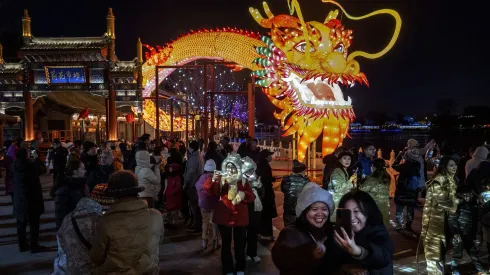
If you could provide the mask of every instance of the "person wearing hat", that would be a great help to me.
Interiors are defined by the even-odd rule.
[[[94,274],[96,266],[89,258],[89,252],[92,246],[91,242],[94,238],[98,224],[104,212],[104,208],[114,203],[114,199],[105,195],[105,191],[107,188],[107,184],[99,184],[92,190],[91,197],[82,198],[77,204],[75,209],[69,215],[65,217],[57,234],[58,248],[58,254],[55,259],[54,264],[54,274]]]
[[[274,152],[269,151],[268,149],[263,149],[259,154],[257,171],[256,172],[257,176],[259,177],[264,189],[264,197],[262,201],[263,208],[260,217],[260,223],[259,221],[260,228],[259,232],[261,241],[269,242],[274,241],[272,223],[272,219],[277,217],[277,211],[275,201],[275,196],[273,188],[273,183],[276,179],[272,174],[272,169],[270,165]]]
[[[215,162],[212,158],[205,161],[204,172],[199,178],[196,184],[196,188],[198,196],[199,204],[203,222],[202,225],[202,248],[205,249],[207,248],[209,237],[209,230],[211,226],[212,232],[213,249],[218,249],[218,225],[212,222],[215,209],[219,201],[219,197],[217,194],[219,192],[213,192],[212,189],[216,190],[217,187],[219,191],[219,183],[213,183],[212,179],[214,174],[214,171],[218,169]]]
[[[121,170],[111,175],[105,192],[107,196],[114,198],[115,202],[101,218],[94,238],[91,243],[92,247],[89,253],[90,258],[96,267],[96,274],[159,274],[159,244],[163,236],[164,229],[162,216],[158,210],[150,209],[144,200],[138,198],[138,193],[143,191],[145,187],[139,187],[136,176],[132,172]]]
[[[338,158],[337,168],[333,169],[330,179],[329,187],[328,189],[330,193],[332,193],[335,204],[338,205],[339,202],[342,196],[354,188],[354,186],[356,179],[356,173],[351,175],[348,170],[351,164],[353,155],[348,151],[344,151],[339,153]],[[332,221],[336,221],[336,213],[332,213]]]
[[[295,274],[310,275],[320,272],[324,275],[327,270],[318,270],[327,251],[327,245],[326,240],[331,241],[333,228],[330,219],[331,215],[335,210],[334,202],[331,194],[327,191],[321,188],[316,184],[311,182],[305,185],[298,198],[295,208],[295,216],[296,220],[293,224],[286,227],[281,231],[271,251],[273,261],[275,265],[280,271],[280,275]]]
[[[420,170],[421,165],[420,160],[421,156],[418,148],[413,148],[406,151],[400,164],[391,166],[400,173],[399,174],[396,185],[396,188],[394,200],[396,207],[396,223],[395,230],[400,230],[404,229],[411,230],[411,226],[414,216],[414,211],[417,201],[417,194],[420,187],[421,169]],[[406,221],[404,224],[404,210],[406,206]]]
[[[60,175],[63,175],[65,168],[67,164],[67,158],[69,153],[67,149],[61,145],[61,143],[60,139],[56,138],[53,142],[53,153],[52,157],[53,165],[53,183],[57,180]]]
[[[96,144],[90,141],[86,141],[83,145],[83,151],[81,154],[81,160],[84,164],[88,174],[93,171],[97,169],[99,165],[99,161],[97,153],[97,148]]]
[[[290,175],[282,178],[281,185],[281,190],[284,194],[283,214],[284,226],[293,225],[296,219],[295,214],[295,207],[297,199],[303,188],[310,181],[306,175],[306,165],[302,163],[297,160],[293,160],[293,173]]]

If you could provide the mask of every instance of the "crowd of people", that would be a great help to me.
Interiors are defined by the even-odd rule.
[[[293,160],[292,174],[281,178],[273,176],[271,165],[273,151],[259,149],[257,140],[248,136],[235,153],[228,137],[222,137],[218,143],[211,141],[205,149],[199,141],[184,142],[165,138],[157,142],[144,133],[131,147],[126,142],[95,144],[90,141],[62,142],[55,138],[44,163],[39,159],[39,142],[24,143],[20,140],[8,146],[1,164],[6,170],[6,191],[12,198],[20,251],[43,252],[46,248],[39,244],[39,219],[44,210],[44,202],[40,174],[52,173],[53,187],[49,194],[54,198],[58,248],[53,274],[159,274],[159,248],[165,229],[174,230],[186,225],[189,232],[201,234],[201,249],[221,250],[222,274],[244,274],[247,261],[257,263],[261,261],[257,251],[257,242],[274,243],[271,252],[274,263],[282,274],[394,274],[393,265],[394,245],[388,233],[390,226],[390,178],[386,160],[376,158],[376,146],[371,143],[364,144],[361,150],[340,147],[323,159],[325,166],[321,185],[314,183],[306,175],[306,164]],[[424,206],[419,245],[424,249],[428,274],[445,274],[446,239],[450,237],[453,248],[449,265],[453,274],[459,274],[458,268],[465,249],[480,274],[488,274],[478,255],[480,241],[485,241],[490,249],[490,168],[488,147],[481,145],[459,158],[454,148],[445,143],[440,149],[433,140],[423,147],[412,138],[390,167],[399,172],[396,180],[394,229],[412,231],[415,208]],[[280,189],[284,194],[283,216],[284,228],[274,240],[272,221],[277,215],[273,183],[281,179]],[[29,226],[29,238],[26,233]]]

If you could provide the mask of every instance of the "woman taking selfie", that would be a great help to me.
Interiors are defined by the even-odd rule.
[[[307,183],[298,198],[296,206],[296,221],[294,225],[284,228],[280,233],[271,251],[273,262],[280,271],[280,275],[308,275],[315,274],[320,271],[324,274],[328,274],[326,269],[319,270],[318,267],[321,263],[326,251],[325,241],[332,238],[332,227],[329,219],[334,209],[333,199],[331,194],[314,183]]]
[[[339,228],[334,231],[334,242],[329,242],[329,246],[327,246],[328,256],[325,257],[325,266],[331,274],[366,275],[371,274],[390,275],[394,274],[392,258],[394,251],[394,247],[383,221],[381,213],[372,197],[368,193],[361,191],[353,191],[344,195],[340,201],[338,212],[341,208],[350,210],[350,229]]]

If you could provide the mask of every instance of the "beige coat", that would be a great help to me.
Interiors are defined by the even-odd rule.
[[[157,210],[149,209],[145,201],[138,199],[130,199],[116,202],[103,216],[97,228],[97,233],[92,243],[92,248],[90,252],[90,259],[97,265],[96,274],[158,274],[159,270],[159,244],[163,235],[163,220],[161,215]]]

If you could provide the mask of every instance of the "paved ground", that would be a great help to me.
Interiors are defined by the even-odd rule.
[[[52,251],[33,255],[27,252],[21,253],[18,250],[16,234],[16,224],[11,215],[12,211],[11,200],[9,196],[0,196],[0,274],[50,274],[53,260],[56,254],[56,237],[54,217],[54,203],[48,194],[52,183],[50,175],[43,175],[42,179],[46,210],[41,219],[41,235],[40,239],[43,245],[51,247]],[[187,233],[184,227],[173,231],[167,230],[164,242],[160,247],[160,262],[161,274],[186,275],[214,275],[221,274],[220,263],[220,251],[200,251],[200,236]],[[397,232],[390,228],[390,234],[395,244],[395,253],[394,258],[395,274],[416,273],[415,255],[418,236],[407,232]],[[263,260],[258,264],[247,262],[247,274],[260,275],[267,275],[280,274],[272,263],[269,250],[270,246],[259,245],[258,254]],[[276,237],[282,227],[282,204],[283,198],[282,194],[278,189],[278,183],[276,183],[276,199],[279,215],[273,222]],[[416,232],[420,232],[420,211],[416,210],[416,222],[414,228]],[[464,274],[476,274],[471,265],[467,265]],[[3,180],[0,180],[0,194],[4,194]],[[421,261],[420,270],[424,270],[426,266]],[[484,250],[482,256],[486,260],[488,254]],[[426,274],[425,271],[419,274]]]

